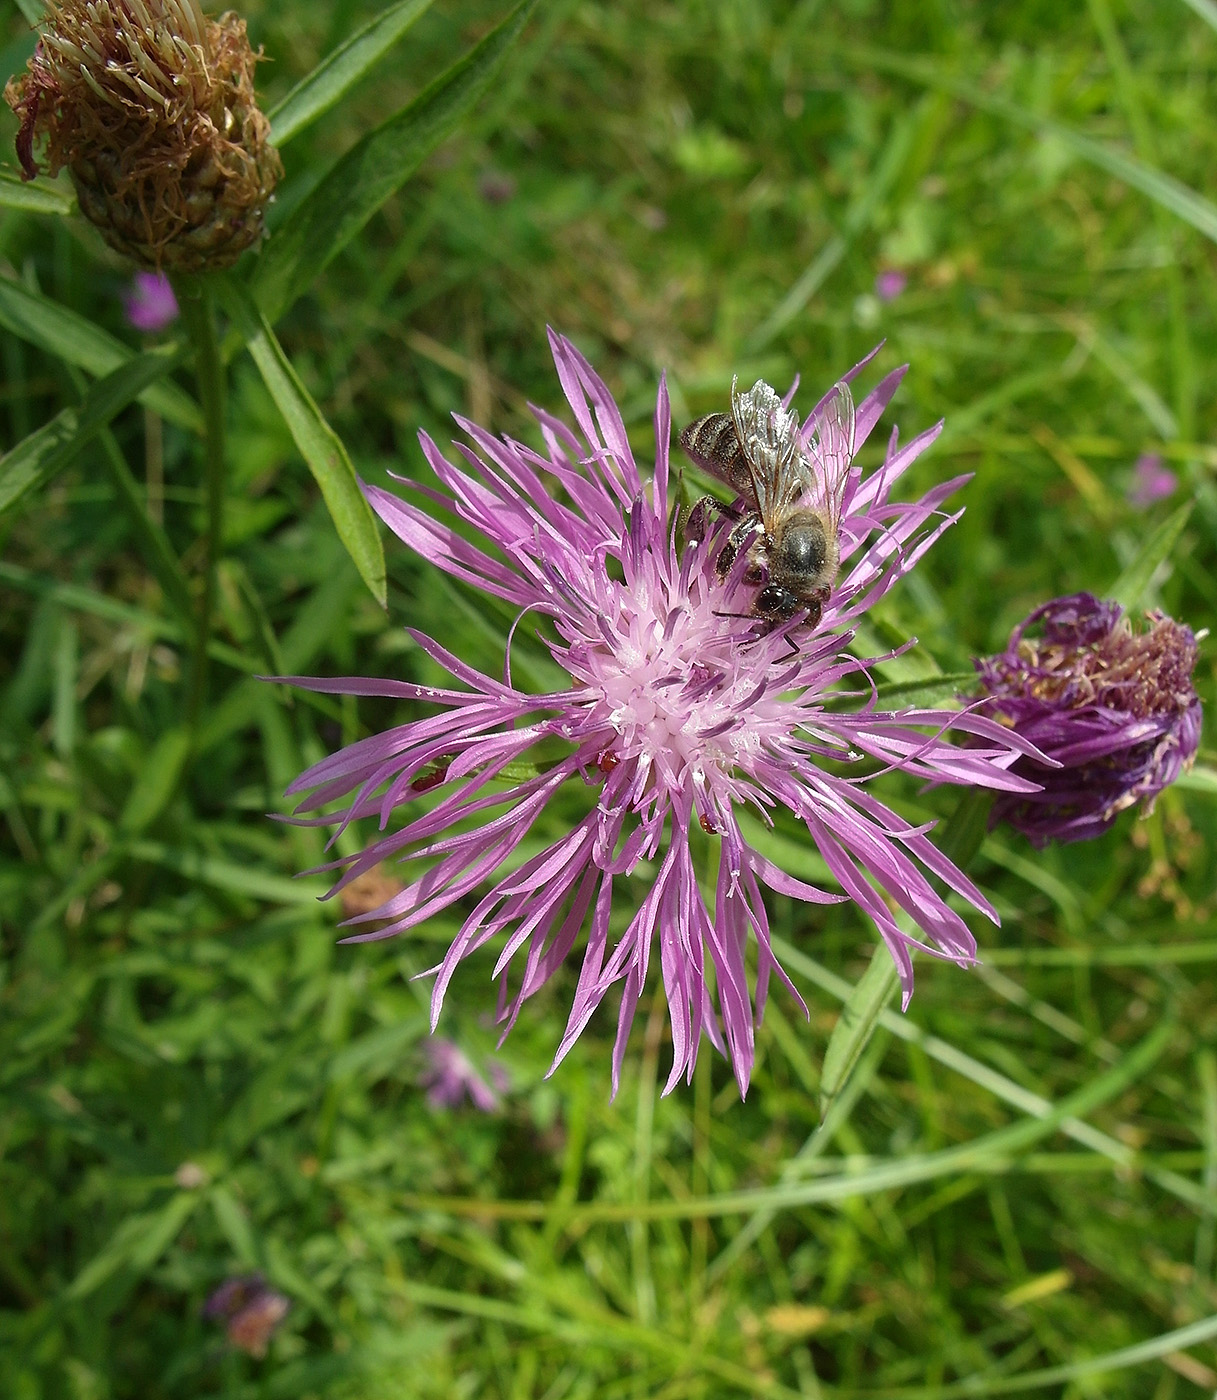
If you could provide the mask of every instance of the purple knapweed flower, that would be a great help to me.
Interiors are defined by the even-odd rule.
[[[908,1003],[914,946],[965,964],[975,959],[974,937],[929,878],[933,875],[996,921],[990,902],[915,826],[888,808],[862,786],[875,762],[928,780],[1027,791],[1007,769],[1030,746],[980,715],[933,709],[879,712],[866,663],[847,654],[851,623],[888,592],[952,522],[940,505],[967,477],[942,483],[913,504],[890,500],[895,482],[939,434],[941,423],[901,448],[894,432],[882,465],[867,477],[854,465],[844,482],[840,529],[841,575],[814,630],[798,615],[776,626],[747,614],[756,589],[741,583],[742,562],[721,580],[714,564],[730,521],[682,548],[669,514],[669,401],[661,379],[655,416],[654,477],[644,482],[610,391],[569,341],[550,336],[557,372],[579,432],[536,408],[544,454],[457,417],[470,442],[458,467],[423,433],[419,438],[440,490],[404,482],[409,501],[371,485],[363,489],[377,513],[410,548],[462,582],[547,621],[543,641],[570,683],[538,695],[512,683],[509,648],[502,680],[480,673],[427,636],[410,631],[418,647],[459,682],[448,688],[392,680],[283,678],[321,692],[390,697],[427,710],[315,764],[292,785],[304,813],[346,800],[341,825],[375,815],[384,833],[397,813],[411,808],[413,818],[326,869],[344,869],[335,891],[388,857],[416,864],[413,882],[378,909],[345,922],[378,924],[355,940],[398,935],[467,899],[460,930],[434,972],[433,1026],[458,963],[495,939],[504,1035],[530,998],[584,940],[574,1004],[553,1064],[562,1060],[611,986],[622,984],[612,1079],[616,1091],[626,1041],[655,952],[671,1018],[674,1063],[665,1091],[692,1074],[702,1032],[729,1058],[742,1093],[754,1062],[754,1033],[774,974],[803,1005],[773,954],[762,888],[816,905],[852,898],[875,923],[898,964]],[[778,805],[796,814],[845,893],[829,893],[788,875],[748,841],[739,821],[741,809],[764,821]],[[539,851],[538,819],[564,786],[587,784],[589,810]],[[866,441],[906,371],[889,373],[857,409],[855,443]],[[612,918],[620,878],[635,871],[649,882],[639,904],[619,923]],[[707,902],[692,848],[705,832],[716,844],[715,893]],[[835,390],[808,415],[800,440],[814,457],[817,431]],[[854,713],[827,708],[848,678],[857,678]],[[750,989],[745,956],[750,936],[757,941],[756,975]],[[945,731],[962,730],[976,747],[955,747]],[[907,912],[916,936],[897,926],[895,906]],[[522,966],[513,992],[506,981],[512,962]]]
[[[179,317],[179,308],[171,282],[165,274],[157,272],[137,271],[124,295],[124,313],[129,324],[135,329],[145,333],[154,333],[164,329]]]
[[[877,274],[874,285],[874,292],[881,302],[889,302],[900,296],[906,288],[908,280],[906,272],[892,267],[881,271]]]
[[[1162,457],[1156,453],[1142,453],[1135,463],[1133,476],[1127,495],[1130,504],[1140,507],[1149,506],[1174,494],[1178,484],[1176,474],[1165,466]]]
[[[1198,644],[1191,630],[1159,612],[1147,613],[1148,630],[1135,634],[1120,605],[1080,592],[1045,603],[1013,630],[1005,653],[975,662],[987,698],[983,710],[1007,724],[1061,766],[1052,769],[1030,755],[1019,759],[1013,770],[1041,785],[1039,792],[997,795],[991,819],[1008,822],[1040,847],[1052,839],[1068,842],[1096,837],[1111,826],[1119,812],[1140,801],[1151,811],[1155,797],[1191,763],[1199,746],[1202,708],[1192,682]]]
[[[452,1040],[434,1035],[425,1046],[429,1065],[420,1078],[420,1083],[427,1088],[427,1100],[434,1108],[455,1107],[462,1103],[466,1095],[476,1108],[485,1113],[496,1112],[500,1106],[500,1096],[509,1086],[509,1077],[503,1065],[491,1062],[486,1068],[493,1085],[478,1072],[470,1060]]]
[[[267,1286],[262,1274],[254,1274],[226,1279],[205,1302],[202,1314],[210,1320],[223,1322],[229,1342],[235,1347],[259,1358],[265,1356],[271,1336],[290,1310],[289,1299]]]

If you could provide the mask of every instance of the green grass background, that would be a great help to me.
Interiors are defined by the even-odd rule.
[[[320,835],[267,822],[301,767],[395,717],[389,706],[289,697],[249,673],[433,675],[401,626],[422,627],[483,668],[502,664],[503,614],[390,542],[388,620],[362,586],[249,359],[234,360],[229,408],[231,475],[219,639],[200,765],[153,824],[140,822],[178,709],[184,640],[113,501],[99,447],[0,526],[0,1394],[18,1400],[466,1397],[952,1396],[1016,1392],[1184,1399],[1216,1390],[1217,1098],[1216,784],[1198,775],[1095,843],[1037,853],[1013,833],[991,835],[972,868],[1003,912],[1000,931],[977,925],[985,964],[973,973],[922,961],[911,1012],[880,1027],[829,1128],[817,1136],[819,1067],[844,994],[867,966],[874,932],[852,909],[773,905],[811,1021],[774,994],[746,1104],[720,1059],[703,1054],[693,1087],[657,1098],[669,1053],[662,1001],[648,992],[617,1101],[608,1102],[612,1014],[598,1016],[554,1078],[542,1078],[570,1006],[571,971],[530,1004],[501,1053],[514,1085],[501,1115],[430,1109],[418,1084],[428,987],[409,980],[452,936],[455,917],[383,945],[336,947],[338,911],[291,875],[320,859]],[[916,634],[915,667],[958,672],[1049,595],[1109,587],[1160,522],[1191,495],[1198,505],[1147,598],[1200,630],[1217,615],[1216,326],[1217,8],[1207,0],[889,0],[547,0],[478,114],[378,216],[277,329],[365,479],[424,472],[416,431],[449,440],[451,412],[530,438],[526,401],[563,410],[543,335],[547,323],[573,337],[611,385],[644,462],[658,374],[667,369],[677,423],[722,404],[731,377],[802,378],[804,407],[882,337],[875,374],[912,362],[889,416],[907,436],[944,416],[948,426],[909,489],[969,470],[965,518],[869,620],[875,649]],[[503,7],[440,0],[369,81],[289,150],[275,223],[337,155],[485,32]],[[80,222],[0,210],[0,268],[125,335],[118,298],[127,273]],[[271,102],[377,8],[373,4],[257,0],[246,7]],[[223,1277],[257,1269],[293,1301],[264,1361],[230,1350],[199,1307]],[[59,362],[1,332],[0,446],[10,447],[72,399]],[[166,530],[190,568],[204,520],[198,445],[172,425],[163,429]],[[489,955],[459,972],[441,1026],[479,1062],[494,1053]],[[1174,501],[1134,509],[1125,498],[1136,456],[1152,449],[1180,476]],[[141,476],[156,432],[139,409],[116,423],[118,441]],[[953,798],[887,780],[883,790],[911,814],[947,814]],[[5,75],[30,53],[25,21],[9,6],[0,37]],[[792,871],[818,868],[794,828],[778,828],[772,848]],[[1017,1136],[1068,1096],[1093,1090],[1097,1107]],[[873,280],[887,266],[908,271],[907,290],[883,305]],[[1214,700],[1212,642],[1203,645],[1196,684]],[[1182,211],[1174,180],[1202,198]],[[1125,1058],[1155,1033],[1154,1057]]]

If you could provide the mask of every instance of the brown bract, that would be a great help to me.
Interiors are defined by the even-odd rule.
[[[50,0],[39,43],[25,73],[8,84],[3,95],[21,121],[15,147],[27,180],[39,173],[34,145],[44,143],[43,159],[52,176],[65,166],[70,171],[82,210],[113,248],[146,267],[191,273],[229,265],[262,235],[263,211],[283,168],[269,141],[269,123],[256,104],[252,75],[258,58],[249,45],[244,19],[229,11],[213,21],[204,18],[195,0]]]

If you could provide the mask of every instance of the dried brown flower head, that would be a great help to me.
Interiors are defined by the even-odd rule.
[[[22,123],[15,144],[26,179],[38,174],[34,143],[45,141],[44,160],[52,176],[66,165],[73,178],[81,209],[112,247],[144,266],[186,272],[227,266],[262,235],[264,207],[283,169],[277,153],[269,144],[269,122],[257,106],[252,78],[257,58],[249,45],[244,21],[231,11],[208,21],[195,0],[49,0],[39,43],[25,73],[9,83],[3,95]]]

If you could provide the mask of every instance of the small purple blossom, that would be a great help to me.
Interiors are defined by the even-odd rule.
[[[1094,838],[1110,827],[1119,812],[1140,801],[1151,811],[1155,797],[1193,760],[1199,745],[1202,709],[1192,682],[1198,647],[1192,631],[1159,612],[1147,613],[1148,630],[1135,634],[1120,605],[1081,593],[1046,602],[1013,630],[1005,653],[975,662],[987,699],[984,711],[999,719],[1061,766],[1052,769],[1030,755],[1018,759],[1013,771],[1042,785],[1041,790],[1024,794],[998,794],[992,820],[1006,821],[1041,846],[1052,838],[1065,842]]]
[[[494,1086],[480,1075],[470,1060],[453,1040],[433,1035],[425,1047],[429,1063],[419,1082],[428,1089],[427,1096],[429,1103],[436,1108],[459,1106],[467,1095],[475,1107],[486,1114],[496,1112],[500,1106],[500,1095],[506,1091],[510,1081],[506,1069],[500,1064],[492,1062],[487,1066],[487,1073]]]
[[[145,333],[154,333],[164,329],[179,317],[179,307],[169,278],[161,272],[137,271],[124,296],[124,310],[127,321],[135,329]]]
[[[223,1322],[229,1342],[235,1347],[259,1358],[265,1356],[271,1335],[287,1315],[290,1307],[289,1299],[267,1286],[261,1273],[230,1278],[220,1285],[204,1304],[203,1315],[210,1320]]]
[[[1143,453],[1137,459],[1127,498],[1132,505],[1140,507],[1149,506],[1174,494],[1178,484],[1176,474],[1164,465],[1162,457],[1156,453]]]
[[[906,288],[908,280],[907,275],[904,271],[892,267],[879,272],[875,279],[874,288],[875,295],[883,302],[889,302],[900,296]]]
[[[365,485],[372,507],[406,545],[456,578],[543,622],[542,639],[570,683],[549,693],[531,693],[512,683],[510,641],[502,680],[476,671],[428,636],[410,631],[417,647],[456,679],[450,688],[392,680],[283,678],[321,692],[395,698],[423,712],[315,764],[292,785],[303,813],[345,802],[341,814],[296,818],[316,825],[376,816],[384,835],[323,868],[343,871],[334,893],[386,858],[414,864],[414,880],[380,907],[345,921],[374,926],[351,941],[390,938],[466,901],[461,928],[434,973],[432,1028],[458,964],[494,941],[504,1036],[526,1002],[582,944],[575,999],[553,1066],[563,1059],[611,987],[622,988],[612,1069],[614,1090],[653,954],[657,957],[671,1019],[673,1062],[665,1093],[692,1071],[703,1034],[729,1058],[742,1093],[754,1062],[754,1033],[775,975],[807,1012],[772,952],[763,888],[813,906],[852,899],[872,920],[898,962],[906,1003],[912,991],[914,947],[968,965],[977,946],[966,924],[930,880],[932,875],[996,922],[991,903],[927,838],[931,825],[911,825],[863,786],[875,763],[925,779],[1026,793],[1032,785],[1007,770],[1031,746],[980,714],[933,709],[880,712],[866,662],[849,655],[850,624],[886,594],[956,518],[940,506],[967,478],[944,481],[912,504],[890,500],[896,481],[940,433],[941,423],[901,447],[894,431],[882,464],[867,476],[854,464],[842,488],[840,577],[814,629],[799,614],[776,627],[746,614],[753,595],[736,567],[723,581],[714,566],[730,521],[682,548],[669,512],[669,401],[661,379],[655,415],[654,476],[643,480],[611,393],[569,340],[550,336],[557,372],[579,431],[535,408],[545,452],[456,419],[471,441],[455,466],[425,433],[419,438],[440,490],[402,481],[411,499]],[[745,836],[741,811],[766,824],[780,805],[801,822],[844,894],[822,890],[786,874]],[[537,819],[569,785],[586,792],[582,816],[538,852]],[[869,438],[905,369],[890,372],[857,407],[855,443]],[[636,907],[614,920],[614,895],[634,872],[647,881]],[[834,389],[808,414],[800,440],[811,457]],[[693,849],[710,834],[713,894],[707,901]],[[853,712],[828,708],[852,680]],[[918,929],[910,935],[895,922],[897,905]],[[755,939],[756,969],[750,984],[745,956]],[[951,728],[969,736],[968,748],[949,742]]]

